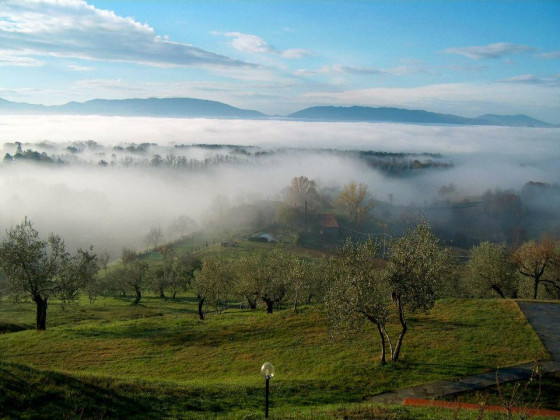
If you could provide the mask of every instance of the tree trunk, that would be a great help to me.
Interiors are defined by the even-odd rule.
[[[247,298],[248,304],[250,309],[253,310],[255,310],[257,308],[257,304],[256,300],[253,300],[248,297]]]
[[[394,352],[393,350],[392,341],[389,335],[384,327],[382,327],[382,331],[386,339],[386,342],[389,348],[390,356],[391,354],[391,360],[393,360],[393,356]]]
[[[378,324],[380,323],[376,323],[377,327],[381,340],[381,349],[382,349],[380,365],[384,365],[386,364],[386,359],[385,338],[381,325]]]
[[[173,300],[177,299],[176,298],[177,291],[174,291],[172,297]]]
[[[35,295],[33,300],[35,301],[37,306],[36,309],[36,330],[46,330],[46,318],[48,298],[42,299],[40,295]]]
[[[537,299],[538,292],[538,288],[540,281],[540,276],[535,276],[534,279],[534,295],[533,299]]]
[[[141,299],[141,292],[140,288],[135,288],[136,295],[134,303],[135,305],[138,304]]]
[[[490,287],[497,293],[498,293],[501,298],[505,298],[505,296],[503,292],[499,286],[493,285]]]
[[[392,359],[395,363],[398,361],[403,340],[405,335],[407,331],[407,326],[404,314],[404,308],[400,298],[397,298],[397,302],[399,315],[399,320],[401,324],[401,332],[398,338],[398,340]]]
[[[164,289],[161,285],[159,289],[160,297],[160,298],[165,299],[166,299],[165,292],[164,293]]]
[[[268,314],[272,314],[273,312],[273,305],[274,301],[272,300],[263,299],[263,300],[266,304],[267,308],[267,312]]]
[[[204,320],[203,304],[205,299],[199,296],[198,297],[198,312],[200,320]]]

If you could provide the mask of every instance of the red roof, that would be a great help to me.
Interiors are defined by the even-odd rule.
[[[323,214],[320,219],[320,223],[321,227],[326,228],[338,228],[339,226],[333,214]]]

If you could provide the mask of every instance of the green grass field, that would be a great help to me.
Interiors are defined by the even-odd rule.
[[[378,366],[379,349],[376,335],[369,326],[361,334],[342,339],[330,340],[326,318],[321,306],[307,306],[299,315],[286,308],[268,316],[261,307],[257,312],[232,308],[220,314],[210,314],[204,322],[197,319],[196,300],[190,295],[174,301],[146,296],[136,307],[128,299],[100,298],[93,304],[83,301],[63,308],[58,304],[50,304],[46,332],[33,331],[34,304],[0,301],[0,330],[11,331],[0,335],[0,390],[0,415],[11,418],[262,418],[264,381],[259,374],[260,365],[268,360],[276,366],[277,374],[271,383],[271,418],[391,418],[430,417],[430,410],[401,407],[377,407],[367,403],[369,397],[385,391],[497,368],[544,357],[544,349],[514,302],[493,300],[440,300],[429,314],[410,314],[410,331],[405,339],[401,363]]]

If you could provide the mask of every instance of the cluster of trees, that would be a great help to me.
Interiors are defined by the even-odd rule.
[[[282,303],[291,302],[296,313],[301,303],[324,302],[333,335],[360,331],[369,323],[374,326],[379,338],[382,364],[399,359],[404,339],[408,329],[407,317],[412,311],[428,311],[439,297],[475,294],[482,297],[492,293],[503,298],[515,298],[528,293],[522,291],[523,279],[530,279],[532,297],[560,298],[560,241],[548,237],[526,242],[515,248],[509,248],[505,245],[484,242],[473,248],[470,260],[465,264],[459,262],[434,234],[426,220],[421,220],[416,227],[389,244],[389,249],[381,259],[380,245],[373,240],[353,241],[349,239],[330,256],[312,261],[299,256],[289,249],[277,246],[249,255],[230,260],[214,256],[201,260],[190,255],[175,257],[168,246],[160,246],[156,249],[164,258],[159,264],[147,264],[133,250],[123,249],[120,266],[107,269],[108,254],[97,256],[91,248],[70,254],[59,236],[52,234],[45,240],[41,239],[29,220],[25,219],[22,223],[8,230],[5,238],[0,244],[0,293],[30,298],[37,304],[36,329],[46,329],[47,302],[53,297],[67,302],[76,299],[82,290],[93,300],[99,294],[125,295],[132,292],[136,303],[140,302],[143,293],[149,290],[166,300],[168,292],[174,299],[179,291],[192,290],[198,300],[198,315],[203,321],[209,306],[220,313],[231,302],[245,302],[246,308],[257,309],[260,303],[269,314]],[[469,292],[458,292],[461,279],[469,284]]]
[[[4,162],[10,162],[16,160],[27,160],[46,163],[64,163],[59,159],[55,158],[51,158],[46,152],[41,152],[35,151],[31,149],[22,150],[22,145],[20,142],[16,142],[16,146],[17,146],[15,154],[6,153],[4,157]]]
[[[413,154],[395,153],[368,151],[360,151],[359,156],[371,167],[382,170],[390,174],[399,175],[412,171],[420,169],[435,168],[449,168],[453,164],[441,161],[442,156],[438,154]]]
[[[536,300],[543,292],[548,297],[560,300],[560,242],[546,235],[539,240],[528,241],[513,249],[505,244],[496,244],[489,242],[484,242],[473,248],[471,257],[467,265],[468,278],[472,281],[475,289],[483,296],[490,291],[503,298],[515,298],[520,297],[523,277],[531,282],[530,296]]]
[[[164,257],[162,264],[150,265],[144,261],[137,259],[138,254],[129,249],[123,249],[121,257],[122,264],[111,271],[105,271],[104,275],[98,285],[98,293],[107,293],[124,296],[131,291],[135,295],[134,305],[139,303],[145,290],[149,290],[159,295],[163,299],[167,299],[166,292],[170,292],[174,300],[178,292],[189,290],[195,271],[201,269],[201,261],[197,258],[190,255],[186,255],[177,258],[173,258],[168,247],[164,245],[157,249]]]
[[[298,312],[298,305],[302,302],[310,303],[313,298],[321,296],[322,278],[321,279],[322,267],[305,259],[298,257],[288,250],[280,246],[270,251],[252,255],[229,261],[214,257],[204,260],[201,271],[194,277],[194,289],[199,302],[199,319],[204,319],[203,305],[207,303],[213,306],[219,311],[226,306],[228,301],[235,299],[242,299],[250,309],[256,309],[259,302],[264,302],[267,313],[273,313],[274,307],[289,298],[293,304],[294,310]]]
[[[453,260],[447,248],[442,246],[426,221],[422,221],[405,236],[393,242],[386,261],[379,260],[379,245],[371,240],[361,243],[346,242],[328,262],[329,285],[325,300],[326,309],[335,334],[361,331],[366,322],[374,323],[379,335],[381,350],[381,364],[385,364],[388,348],[391,361],[398,361],[403,341],[408,328],[406,312],[430,309],[443,289],[443,283],[453,275]],[[391,318],[398,319],[400,328],[396,338],[388,332],[387,325]]]
[[[297,225],[307,227],[310,221],[322,211],[326,209],[334,209],[340,217],[344,218],[347,222],[355,227],[362,227],[371,217],[371,210],[374,206],[374,201],[368,189],[367,185],[353,181],[344,186],[334,199],[329,194],[321,195],[318,192],[317,182],[305,176],[293,177],[289,186],[282,191],[284,199],[277,211],[277,220],[292,226]]]

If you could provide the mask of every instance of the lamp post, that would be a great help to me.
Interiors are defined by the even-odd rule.
[[[265,378],[266,385],[265,408],[265,418],[268,418],[269,410],[269,380],[274,377],[275,373],[275,369],[273,365],[269,362],[265,362],[262,366],[260,371],[262,376]]]

